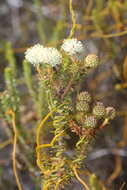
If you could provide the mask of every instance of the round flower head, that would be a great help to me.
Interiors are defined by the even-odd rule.
[[[78,98],[79,101],[85,101],[89,103],[91,102],[91,96],[87,91],[83,91],[79,93],[77,98]]]
[[[68,55],[74,57],[78,59],[81,59],[83,57],[84,49],[82,42],[77,40],[78,39],[74,38],[72,39],[68,39],[64,40],[63,45],[61,47]]]
[[[94,54],[89,54],[85,59],[85,66],[90,68],[94,68],[98,66],[99,62],[98,56]]]
[[[103,118],[104,117],[106,112],[105,107],[103,104],[104,103],[98,102],[97,103],[94,107],[93,110],[93,114],[99,119]]]
[[[97,124],[97,118],[96,120],[95,116],[88,116],[85,121],[84,123],[84,127],[87,128],[95,128]]]
[[[29,62],[34,65],[42,63],[42,56],[44,47],[42,45],[38,44],[35,45],[27,49],[25,53],[25,59]]]
[[[89,112],[89,110],[90,108],[88,103],[84,101],[79,101],[81,102],[77,102],[76,106],[76,110],[80,112],[85,112],[85,113]]]
[[[56,48],[50,48],[52,47],[48,48],[43,48],[42,57],[42,63],[51,65],[53,67],[57,65],[62,63],[62,56]]]

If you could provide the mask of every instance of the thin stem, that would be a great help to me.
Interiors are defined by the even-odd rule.
[[[101,125],[100,125],[99,129],[101,129],[105,127],[105,125],[107,125],[109,121],[109,119],[107,117]]]
[[[124,30],[124,31],[112,34],[98,34],[96,33],[92,34],[92,37],[96,37],[109,38],[117,37],[122,36],[126,34],[127,34],[127,30]]]
[[[18,134],[16,126],[16,118],[15,113],[11,110],[9,110],[8,113],[9,114],[12,116],[12,123],[14,135],[13,142],[13,150],[12,154],[13,168],[14,173],[16,180],[17,185],[19,190],[22,190],[22,188],[19,178],[17,171],[16,164],[16,150],[17,142]]]
[[[59,179],[55,186],[54,190],[58,190],[58,188],[60,184],[64,179],[60,179],[60,181]]]
[[[6,147],[7,146],[12,143],[12,139],[10,139],[5,141],[1,143],[0,144],[0,149],[2,149]]]
[[[52,114],[54,112],[59,108],[64,105],[62,104],[60,105],[56,108],[55,108],[46,115],[44,119],[42,119],[42,120],[38,126],[37,129],[36,141],[37,147],[36,146],[37,154],[37,164],[41,171],[43,170],[43,167],[41,161],[41,155],[40,148],[38,150],[38,147],[40,147],[40,140],[41,131],[44,126],[45,123]]]
[[[63,100],[65,96],[68,92],[71,86],[73,81],[73,77],[72,77],[69,82],[67,86],[64,91],[64,92],[61,97],[62,101]]]
[[[78,181],[84,186],[85,190],[90,190],[88,186],[79,176],[77,172],[75,167],[73,165],[72,169]]]
[[[74,34],[76,26],[76,19],[75,12],[74,12],[72,4],[73,0],[70,0],[69,3],[69,7],[72,20],[72,27],[68,38],[72,38]]]

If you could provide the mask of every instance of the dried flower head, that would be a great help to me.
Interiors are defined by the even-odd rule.
[[[88,103],[84,101],[79,101],[81,102],[77,102],[76,107],[77,112],[78,111],[87,113],[88,112],[90,108]]]
[[[42,63],[42,56],[44,47],[42,45],[38,44],[35,45],[27,49],[25,53],[25,59],[29,62],[34,65]]]
[[[78,95],[77,99],[80,101],[85,101],[89,103],[91,102],[91,95],[86,91],[82,91],[84,92],[80,92]]]
[[[110,119],[114,119],[116,115],[116,110],[112,107],[107,107],[106,110],[106,117],[108,117]]]
[[[68,55],[76,58],[77,59],[81,59],[83,57],[84,51],[84,47],[81,41],[80,41],[75,38],[71,39],[68,39],[64,40],[64,41],[61,47]]]
[[[103,104],[104,103],[98,102],[97,103],[94,107],[93,110],[93,114],[99,119],[103,118],[104,117],[106,112],[105,107]]]
[[[93,54],[89,54],[85,59],[85,66],[90,68],[94,68],[98,66],[99,62],[99,59],[97,55]]]
[[[86,128],[95,128],[97,124],[97,120],[95,116],[90,116],[86,117],[83,127],[84,126]]]
[[[44,48],[42,54],[42,63],[51,65],[53,67],[62,63],[62,56],[59,51],[55,48],[50,47],[48,48]]]

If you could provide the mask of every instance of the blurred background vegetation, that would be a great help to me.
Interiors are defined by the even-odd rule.
[[[99,55],[102,64],[88,76],[81,89],[86,89],[90,91],[95,99],[103,101],[105,105],[115,107],[117,111],[117,116],[115,120],[110,123],[96,139],[96,144],[91,149],[88,155],[86,163],[90,173],[95,173],[98,178],[111,190],[127,189],[127,130],[127,45],[127,0],[73,0],[73,6],[76,16],[76,26],[74,36],[83,42],[86,48],[86,54],[90,53],[94,53]],[[22,65],[26,48],[37,43],[40,43],[45,45],[58,47],[62,40],[68,36],[72,26],[72,22],[70,13],[68,0],[0,0],[0,89],[2,98],[5,87],[5,82],[4,75],[7,80],[7,71],[6,67],[10,65],[18,73],[13,73],[17,79],[17,85],[21,95],[22,101],[18,108],[14,108],[20,110],[22,127],[21,128],[22,137],[18,146],[17,155],[17,165],[20,175],[21,181],[25,190],[36,190],[40,189],[40,174],[36,166],[35,157],[35,128],[38,118],[36,111],[29,97],[28,91],[23,81],[23,67]],[[5,190],[17,190],[12,168],[12,141],[9,128],[1,113],[0,122],[0,189]],[[82,187],[75,181],[67,189],[82,189]],[[29,72],[35,77],[34,71]],[[15,94],[18,92],[12,92]]]

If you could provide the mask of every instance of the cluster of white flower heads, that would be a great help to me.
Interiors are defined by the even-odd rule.
[[[49,48],[51,47],[47,48],[42,46],[43,45],[37,44],[32,47],[27,49],[27,51],[25,53],[25,59],[29,62],[35,66],[35,65],[42,64],[48,64],[52,66],[53,67],[57,65],[57,64],[61,64],[62,62],[62,56],[59,51],[55,48]]]
[[[64,40],[63,45],[60,47],[70,56],[72,56],[78,59],[81,59],[84,55],[84,47],[81,41],[80,41],[75,38],[71,38],[73,39],[68,39]]]
[[[26,50],[25,55],[26,60],[35,66],[39,64],[47,64],[53,67],[62,63],[62,56],[60,52],[55,48],[51,47],[44,47],[43,45],[37,44],[31,47]],[[84,58],[84,48],[83,43],[75,38],[71,38],[73,39],[66,39],[64,40],[62,45],[61,48],[66,54],[72,58],[73,58],[80,61],[81,60]],[[97,56],[94,54],[89,54],[85,59],[85,66],[90,68],[94,68],[98,65],[99,59],[98,61],[98,56]]]

